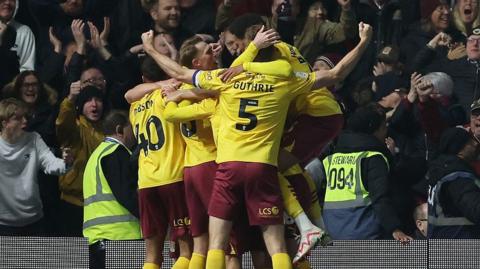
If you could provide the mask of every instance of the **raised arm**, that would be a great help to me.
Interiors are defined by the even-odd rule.
[[[167,121],[178,122],[184,122],[194,120],[205,119],[213,115],[215,111],[216,107],[216,100],[208,98],[210,99],[205,99],[198,103],[192,103],[187,100],[182,101],[178,104],[174,102],[169,102],[166,107],[164,111],[164,116]]]
[[[316,81],[314,85],[315,89],[327,86],[333,85],[345,79],[355,67],[370,42],[372,34],[372,29],[370,25],[360,22],[359,25],[359,31],[360,41],[355,48],[350,51],[333,69],[329,70],[322,70],[316,71]]]
[[[124,97],[129,104],[139,100],[145,96],[145,95],[150,93],[157,89],[163,89],[168,87],[172,87],[176,89],[180,86],[180,82],[179,82],[174,79],[168,79],[170,80],[166,80],[150,83],[144,83],[140,84],[129,90],[125,93]]]
[[[195,70],[184,68],[174,61],[168,57],[161,54],[154,49],[153,44],[153,32],[151,29],[150,31],[143,33],[141,37],[143,43],[144,51],[151,56],[160,67],[171,77],[186,83],[193,84],[193,77]]]

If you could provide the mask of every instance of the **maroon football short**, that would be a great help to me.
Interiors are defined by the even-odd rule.
[[[193,237],[196,237],[208,232],[208,208],[216,172],[217,168],[217,164],[213,161],[190,167],[185,167],[184,172],[184,179],[186,200],[191,223],[190,229]]]
[[[169,226],[170,226],[170,237],[172,241],[189,233],[190,220],[188,216],[188,211],[185,200],[184,182],[183,181],[165,185],[148,188],[139,189],[139,198],[140,220],[143,237],[148,238],[157,235],[163,238],[165,237]]]
[[[277,171],[276,167],[268,164],[247,162],[226,162],[218,165],[217,171],[212,194],[208,210],[208,215],[227,220],[233,220],[239,209],[239,205],[244,202],[247,212],[250,225],[274,225],[283,223],[283,201],[278,181]]]
[[[295,143],[291,153],[300,159],[302,167],[308,164],[313,158],[318,157],[326,145],[339,134],[343,127],[344,121],[344,116],[341,114],[327,116],[315,117],[307,115],[301,115],[296,119],[296,123],[290,135],[292,136]]]

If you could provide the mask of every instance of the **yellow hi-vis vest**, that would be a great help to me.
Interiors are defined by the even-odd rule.
[[[91,155],[87,163],[84,174],[83,183],[84,209],[83,236],[88,237],[89,245],[103,239],[112,240],[121,240],[142,239],[140,228],[139,220],[126,209],[121,204],[117,202],[105,177],[101,165],[101,160],[106,156],[114,152],[120,144],[108,141],[105,141],[100,144]]]
[[[323,161],[327,182],[325,197],[324,209],[341,209],[367,206],[371,204],[368,191],[364,187],[361,177],[361,161],[362,159],[378,155],[382,156],[385,160],[388,167],[388,162],[385,156],[381,152],[363,151],[364,152],[342,153],[337,153],[330,155],[326,158]]]

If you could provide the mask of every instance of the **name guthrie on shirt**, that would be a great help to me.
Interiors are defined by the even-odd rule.
[[[246,82],[236,81],[235,83],[234,81],[233,88],[236,89],[249,91],[268,92],[273,92],[273,90],[274,86],[270,84],[259,83],[251,82]]]

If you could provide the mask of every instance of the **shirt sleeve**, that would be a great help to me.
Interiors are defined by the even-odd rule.
[[[115,151],[102,159],[101,163],[103,172],[113,194],[118,202],[124,207],[133,215],[139,219],[138,197],[137,190],[137,175],[136,170],[131,167],[130,156],[126,149],[122,146],[119,146]]]
[[[69,144],[73,141],[78,141],[80,138],[79,129],[76,122],[76,116],[75,105],[67,98],[65,98],[60,105],[60,110],[57,118],[55,123],[56,125],[56,132],[58,140],[60,145]]]
[[[57,158],[51,151],[45,143],[39,134],[35,133],[34,132],[36,149],[38,153],[40,165],[45,174],[54,175],[61,175],[65,173],[67,169],[66,170],[66,165],[63,159]]]
[[[362,161],[362,178],[364,185],[369,192],[373,208],[380,221],[381,225],[388,234],[391,235],[395,229],[401,228],[401,222],[396,213],[389,196],[389,175],[388,166],[385,160],[382,156],[376,155]]]
[[[22,25],[17,32],[17,39],[16,44],[18,41],[18,49],[17,53],[19,57],[20,72],[28,70],[35,70],[35,38],[32,32],[28,26]]]
[[[225,85],[220,78],[218,74],[223,69],[216,69],[218,70],[206,71],[202,71],[198,70],[194,73],[193,78],[194,85],[199,88],[205,89],[208,90],[215,90],[219,91],[225,88]]]
[[[232,62],[231,67],[232,67],[243,64],[248,62],[252,62],[255,58],[257,55],[259,51],[258,49],[253,42],[250,42],[249,44],[242,54],[240,55]]]
[[[200,102],[192,104],[190,101],[185,100],[178,104],[171,102],[168,103],[164,111],[164,116],[167,121],[178,122],[184,122],[194,120],[204,119],[209,117],[213,115],[215,108],[216,101],[212,99],[205,99]]]
[[[293,75],[293,69],[289,62],[283,59],[273,61],[269,62],[247,62],[243,63],[244,70],[254,73],[256,73],[273,76],[287,78]]]

